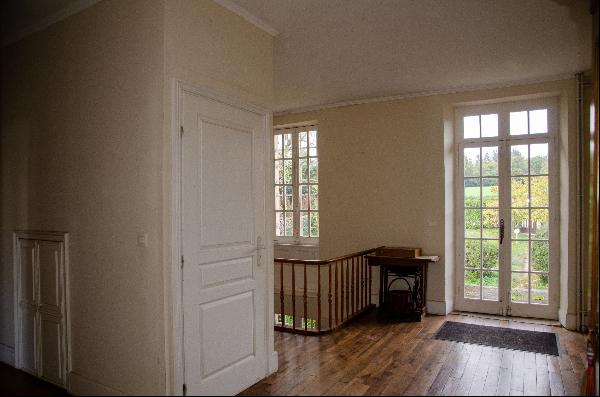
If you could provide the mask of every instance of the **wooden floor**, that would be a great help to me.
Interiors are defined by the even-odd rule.
[[[527,323],[522,320],[511,320],[452,314],[447,316],[428,316],[420,323],[378,323],[374,315],[370,315],[333,334],[319,337],[276,332],[275,349],[279,355],[279,371],[244,391],[242,395],[578,395],[585,362],[585,338],[580,334],[542,323]],[[556,332],[560,337],[560,357],[432,339],[435,333],[445,320],[538,331]]]
[[[12,367],[6,364],[0,362],[0,396],[70,396],[65,390]]]

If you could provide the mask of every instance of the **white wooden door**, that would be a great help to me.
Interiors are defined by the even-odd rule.
[[[184,383],[188,395],[235,395],[267,375],[266,314],[266,263],[261,263],[261,242],[266,241],[265,203],[266,129],[266,116],[262,114],[206,97],[184,92],[182,99],[182,215],[183,307]]]
[[[66,387],[67,359],[66,311],[66,269],[65,252],[66,236],[62,234],[44,234],[29,232],[17,232],[15,236],[15,264],[17,308],[16,313],[16,366],[34,375],[62,387]]]

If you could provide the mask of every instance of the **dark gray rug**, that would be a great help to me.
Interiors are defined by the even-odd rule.
[[[446,340],[517,350],[539,353],[559,356],[557,334],[548,332],[541,332],[471,324],[446,321],[438,331],[435,336],[436,339]]]

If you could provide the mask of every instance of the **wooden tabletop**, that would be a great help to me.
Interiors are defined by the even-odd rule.
[[[441,257],[433,255],[428,256],[406,257],[383,256],[381,255],[369,254],[364,256],[368,259],[368,264],[371,266],[378,266],[381,264],[386,264],[407,265],[412,265],[432,263],[438,262]]]

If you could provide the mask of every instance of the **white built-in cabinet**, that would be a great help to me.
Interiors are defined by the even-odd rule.
[[[16,367],[57,385],[66,388],[68,347],[67,328],[67,297],[68,263],[67,248],[68,234],[59,232],[14,232],[15,316],[15,361]]]

